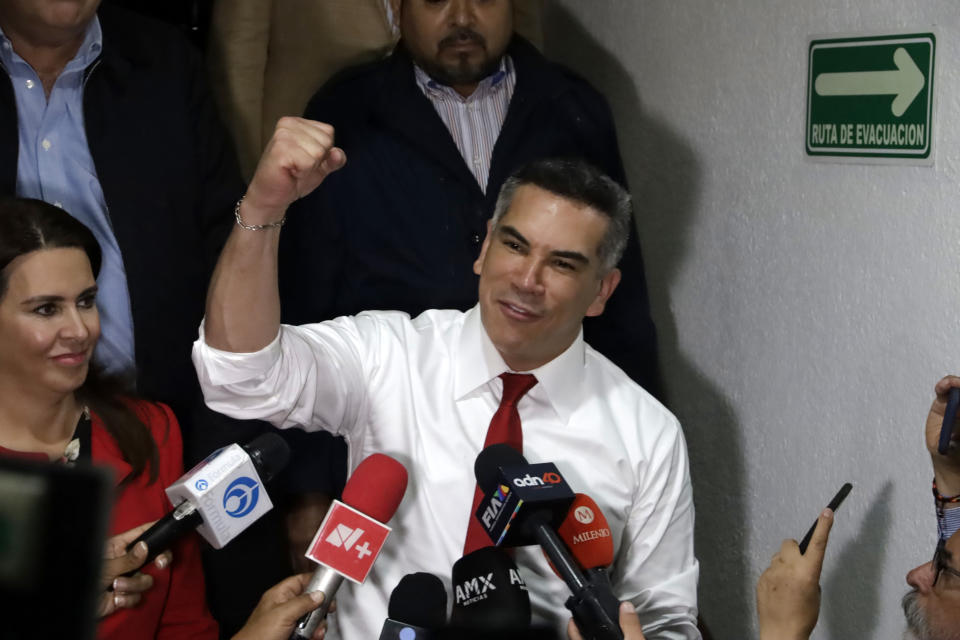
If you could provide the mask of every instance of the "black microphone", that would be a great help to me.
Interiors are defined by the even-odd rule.
[[[484,498],[475,515],[494,543],[500,546],[521,546],[538,543],[551,562],[554,569],[567,585],[573,595],[565,602],[585,640],[623,640],[617,619],[609,620],[607,601],[603,599],[605,585],[593,579],[588,579],[558,535],[557,530],[563,523],[575,496],[552,463],[529,464],[521,454],[508,445],[496,444],[484,449],[476,458],[475,471],[478,485],[484,493]]]
[[[288,462],[291,453],[285,441],[276,433],[265,433],[243,446],[232,444],[215,451],[185,474],[166,490],[169,499],[176,507],[127,546],[128,551],[142,541],[148,544],[148,555],[145,564],[189,531],[196,530],[216,549],[220,549],[273,507],[266,491],[261,489],[263,483],[273,478]]]
[[[408,574],[403,577],[391,594],[388,609],[388,617],[383,626],[379,640],[432,640],[435,636],[435,632],[446,625],[447,595],[441,580],[433,574],[419,572]]]
[[[531,610],[528,589],[515,564],[506,552],[495,547],[485,547],[470,553],[458,560],[452,568],[452,585],[454,600],[450,621],[452,626],[489,631],[524,628],[530,628]]]

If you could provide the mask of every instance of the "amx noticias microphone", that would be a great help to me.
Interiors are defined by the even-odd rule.
[[[344,487],[342,501],[334,500],[305,555],[319,565],[306,588],[306,592],[321,591],[326,595],[320,606],[301,620],[291,635],[292,639],[309,639],[326,616],[335,593],[344,578],[360,585],[365,580],[391,529],[385,524],[395,513],[404,495],[407,484],[407,472],[401,463],[384,454],[374,454],[361,461]]]
[[[483,629],[492,632],[504,629],[526,628],[530,626],[531,610],[528,589],[515,564],[506,552],[496,547],[484,547],[468,554],[457,560],[452,569],[452,586],[454,598],[450,624],[456,627]]]

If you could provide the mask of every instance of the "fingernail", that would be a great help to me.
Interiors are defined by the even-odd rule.
[[[162,569],[166,567],[168,563],[167,557],[163,555],[157,557],[155,563],[158,568]]]
[[[123,588],[124,583],[121,578],[117,577],[119,578],[115,578],[112,584],[112,590],[116,592],[122,591],[122,586]]]
[[[621,603],[621,608],[624,612],[629,613],[635,613],[635,607],[631,601],[625,601]]]
[[[822,513],[821,516],[825,518],[831,518],[833,515],[833,511],[829,508],[825,508]]]
[[[123,604],[123,600],[122,596],[118,595],[114,595],[113,599],[115,607],[120,608],[121,608]]]
[[[145,542],[141,541],[134,547],[133,552],[134,557],[145,557],[148,551],[147,546]]]
[[[309,593],[311,600],[319,605],[323,601],[324,597],[324,593],[321,591],[314,591]]]

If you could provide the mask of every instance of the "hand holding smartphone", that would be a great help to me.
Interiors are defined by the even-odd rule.
[[[938,451],[942,456],[948,453],[958,409],[960,406],[960,388],[955,387],[950,389],[946,406],[938,444]]]
[[[843,485],[826,507],[835,512],[850,492],[852,488],[852,484],[848,482]],[[805,553],[817,525],[816,519],[813,524],[809,529],[799,544],[799,549],[801,554]]]

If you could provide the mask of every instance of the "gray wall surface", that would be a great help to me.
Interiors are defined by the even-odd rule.
[[[799,538],[844,480],[855,488],[838,514],[823,572],[823,605],[815,639],[898,638],[903,627],[899,601],[906,588],[904,573],[931,557],[936,534],[929,483],[933,473],[920,435],[936,379],[958,367],[960,292],[960,89],[960,7],[955,0],[876,0],[556,0],[547,4],[545,52],[585,76],[609,98],[635,200],[669,404],[683,423],[691,456],[697,515],[697,552],[702,564],[701,611],[717,638],[737,640],[754,636],[754,583],[784,537]],[[933,167],[813,163],[803,153],[808,38],[821,35],[877,34],[933,31],[937,33]]]

